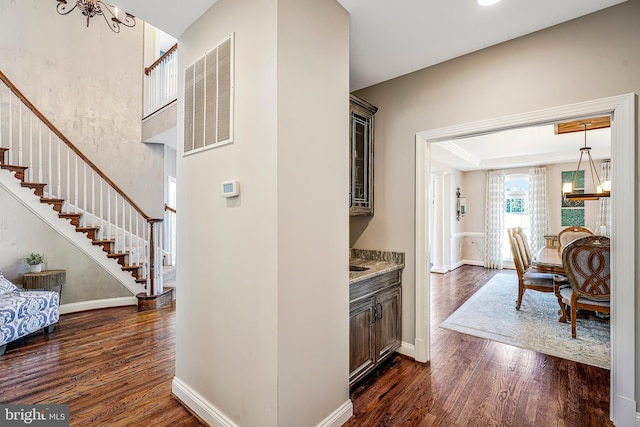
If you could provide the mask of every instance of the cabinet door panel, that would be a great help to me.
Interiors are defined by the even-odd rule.
[[[393,352],[401,345],[401,286],[394,286],[394,287],[379,294],[376,299],[376,313],[378,317],[376,320],[376,332],[377,348],[378,352],[376,356],[377,361],[384,358]]]
[[[374,133],[374,115],[378,108],[353,95],[350,95],[350,170],[351,174],[350,191],[350,215],[373,215],[373,155]]]
[[[373,297],[364,301],[359,302],[351,307],[350,314],[350,381],[351,383],[368,371],[375,363],[375,349],[374,351],[375,337],[373,331],[372,324],[375,320],[373,316]]]

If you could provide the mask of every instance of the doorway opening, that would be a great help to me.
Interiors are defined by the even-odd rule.
[[[611,160],[615,165],[611,173],[612,189],[611,270],[612,290],[611,339],[611,418],[615,424],[624,425],[635,423],[635,313],[634,309],[635,293],[635,281],[622,278],[636,278],[635,265],[635,181],[624,178],[635,176],[636,153],[635,140],[635,94],[629,94],[502,118],[416,133],[415,230],[416,228],[415,263],[416,288],[415,293],[415,336],[415,359],[423,363],[429,360],[429,302],[430,285],[428,264],[431,238],[429,227],[431,214],[426,202],[431,200],[429,181],[431,175],[430,166],[430,143],[528,126],[557,122],[569,119],[590,117],[610,114],[612,118]]]

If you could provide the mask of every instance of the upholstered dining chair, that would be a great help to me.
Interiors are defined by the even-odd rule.
[[[514,231],[514,235],[516,238],[518,244],[521,249],[521,254],[525,263],[528,269],[531,264],[533,257],[528,241],[528,239],[524,231],[521,227],[517,227]]]
[[[574,240],[567,244],[562,253],[563,265],[571,286],[564,287],[559,289],[562,313],[560,321],[566,324],[567,306],[571,307],[571,329],[572,337],[576,339],[576,315],[579,308],[604,313],[610,313],[610,238],[596,235],[584,237]]]
[[[588,229],[583,227],[577,226],[572,226],[566,228],[562,230],[558,233],[558,239],[559,245],[558,250],[561,254],[563,249],[568,243],[578,238],[588,236],[594,234]]]
[[[524,244],[518,242],[522,240],[516,228],[510,228],[508,232],[512,255],[518,278],[518,295],[516,303],[516,310],[520,310],[525,290],[529,289],[544,292],[554,292],[554,275],[549,273],[542,273],[530,268],[528,263],[526,263],[526,252],[524,248]]]

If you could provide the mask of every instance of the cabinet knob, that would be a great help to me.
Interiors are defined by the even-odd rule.
[[[383,315],[383,307],[381,303],[378,303],[379,309],[379,315],[378,319],[382,319]]]
[[[377,312],[376,307],[371,307],[372,313],[372,324],[376,323],[377,317]]]

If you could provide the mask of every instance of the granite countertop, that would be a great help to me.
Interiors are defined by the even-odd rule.
[[[366,270],[360,271],[349,271],[349,284],[357,282],[396,270],[404,269],[404,253],[383,251],[377,251],[357,249],[350,249],[349,266],[366,267]]]

